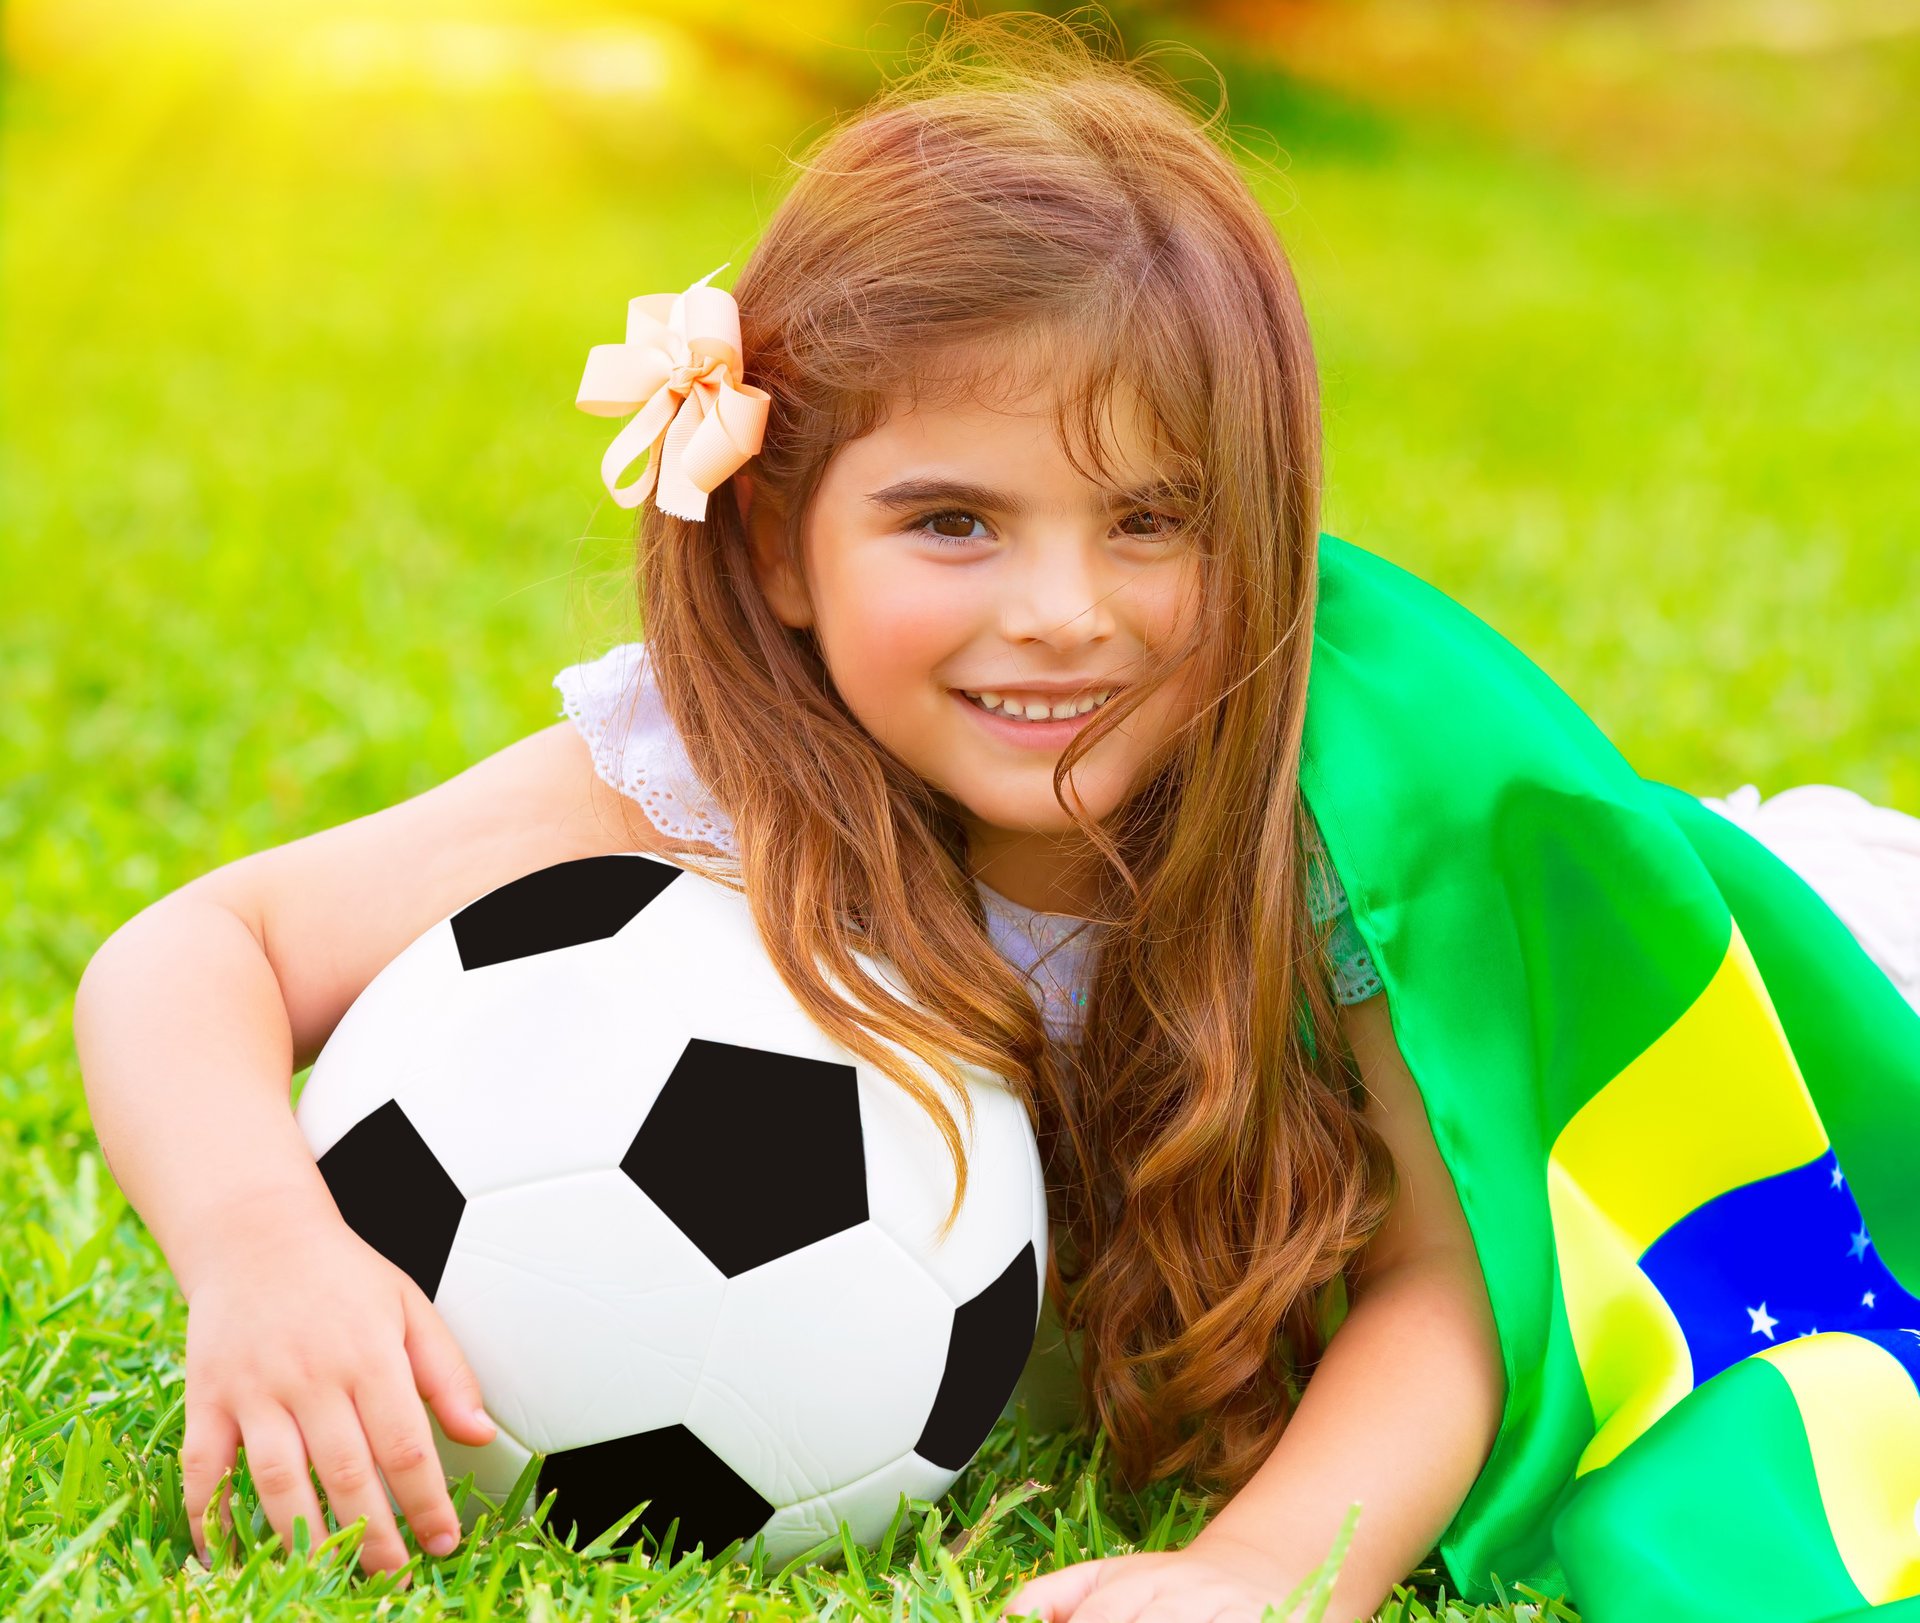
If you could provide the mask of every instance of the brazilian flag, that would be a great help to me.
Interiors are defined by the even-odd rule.
[[[1364,549],[1324,536],[1301,783],[1382,979],[1397,1036],[1472,1231],[1498,1329],[1508,1395],[1493,1452],[1440,1546],[1455,1583],[1468,1598],[1490,1598],[1494,1576],[1566,1595],[1591,1623],[1663,1618],[1791,1623],[1919,1611],[1920,1529],[1920,1015],[1811,887],[1759,842],[1685,792],[1639,776],[1577,705],[1537,665],[1448,596]]]

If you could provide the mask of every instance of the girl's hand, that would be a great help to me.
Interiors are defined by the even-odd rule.
[[[1223,1539],[1208,1542],[1198,1538],[1180,1551],[1131,1554],[1084,1561],[1028,1581],[1009,1598],[1002,1615],[1030,1614],[1051,1623],[1201,1623],[1259,1623],[1267,1606],[1279,1606],[1298,1583],[1301,1575],[1284,1571],[1280,1562],[1254,1547]]]
[[[449,1439],[478,1446],[496,1430],[481,1408],[478,1383],[443,1321],[412,1279],[360,1239],[344,1222],[303,1215],[240,1221],[189,1292],[183,1486],[196,1551],[207,1560],[201,1518],[242,1441],[264,1511],[285,1549],[293,1549],[295,1517],[306,1518],[310,1550],[328,1535],[308,1470],[311,1455],[338,1526],[368,1518],[358,1560],[367,1573],[398,1570],[410,1560],[382,1485],[382,1474],[424,1549],[439,1557],[455,1548],[461,1531],[421,1399],[428,1399]],[[231,1508],[222,1494],[221,1522],[231,1528]]]

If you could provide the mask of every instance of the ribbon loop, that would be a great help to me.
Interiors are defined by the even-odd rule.
[[[690,521],[704,521],[708,494],[761,449],[771,401],[769,393],[739,380],[743,366],[738,306],[729,292],[706,285],[724,264],[678,294],[641,295],[629,301],[625,342],[591,348],[576,399],[577,408],[602,417],[635,413],[603,455],[601,475],[612,498],[623,508],[637,508],[652,494],[660,510]],[[644,457],[647,465],[635,479],[619,482]]]

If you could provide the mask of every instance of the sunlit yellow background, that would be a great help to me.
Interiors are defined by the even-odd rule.
[[[603,499],[596,466],[610,427],[571,404],[587,347],[619,336],[625,300],[743,262],[780,190],[787,155],[866,97],[929,17],[923,5],[277,0],[29,0],[7,12],[3,254],[6,838],[32,882],[47,1001],[114,922],[210,865],[413,794],[559,714],[551,672],[636,632],[623,515]],[[1302,280],[1325,374],[1331,529],[1423,572],[1519,642],[1587,707],[1643,771],[1704,793],[1830,780],[1920,812],[1920,185],[1920,3],[1532,5],[1238,2],[1110,11],[1127,45],[1186,44],[1178,71],[1208,98],[1220,93]]]

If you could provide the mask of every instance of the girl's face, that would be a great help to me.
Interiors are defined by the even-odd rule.
[[[1087,482],[1055,441],[1049,397],[1024,397],[1000,409],[975,403],[904,408],[833,456],[802,525],[805,581],[795,582],[781,559],[779,515],[752,509],[750,476],[738,476],[762,589],[784,624],[811,627],[835,684],[848,709],[877,740],[960,806],[981,877],[1005,893],[1064,899],[1053,872],[1080,841],[1054,796],[1050,775],[1066,741],[1087,719],[1036,723],[989,714],[967,694],[986,692],[1052,706],[1134,682],[1149,651],[1185,633],[1198,606],[1198,562],[1192,544],[1152,496],[1156,469],[1137,403],[1120,391],[1108,415],[1118,489]],[[1096,821],[1112,812],[1153,767],[1189,710],[1192,670],[1187,668],[1085,756],[1062,788]]]

